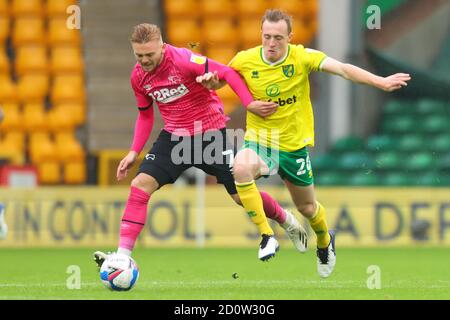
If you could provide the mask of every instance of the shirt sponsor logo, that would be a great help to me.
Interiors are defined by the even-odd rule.
[[[172,102],[182,97],[188,93],[189,91],[187,87],[183,84],[181,84],[181,85],[175,88],[165,88],[158,90],[154,91],[153,93],[149,93],[149,97],[150,96],[156,101],[162,103],[167,103]]]
[[[279,95],[280,93],[280,87],[276,84],[272,84],[266,88],[266,94],[270,97],[274,97]]]
[[[190,60],[192,62],[198,64],[205,64],[206,62],[206,57],[200,56],[193,54],[192,53]]]

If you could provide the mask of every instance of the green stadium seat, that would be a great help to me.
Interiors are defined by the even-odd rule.
[[[415,109],[415,103],[414,101],[406,100],[402,100],[394,99],[396,100],[391,100],[386,103],[383,109],[383,114],[388,116],[391,115],[401,115],[409,113],[414,113]]]
[[[445,183],[442,179],[442,178],[438,173],[434,172],[429,172],[422,175],[418,175],[415,179],[415,185],[420,186],[438,186],[445,185]]]
[[[396,170],[401,169],[401,164],[402,166],[403,159],[400,153],[393,151],[388,151],[386,152],[378,153],[375,158],[375,165],[377,169],[382,170]]]
[[[328,172],[322,171],[324,172],[319,172],[315,174],[314,179],[316,185],[323,186],[343,186],[348,184],[348,179],[347,175],[342,173],[336,172]]]
[[[364,150],[364,142],[362,138],[354,136],[347,136],[349,137],[342,138],[336,141],[332,147],[332,152],[337,153],[350,152],[355,151],[359,151]]]
[[[346,170],[370,170],[374,168],[375,164],[374,160],[372,156],[364,152],[350,152],[342,155],[339,162],[339,168]]]
[[[353,175],[349,178],[349,185],[356,186],[373,186],[381,184],[378,175],[374,172],[373,171],[369,173],[359,172]]]
[[[444,117],[441,115],[431,115],[429,116],[428,116],[420,122],[419,128],[423,133],[430,134],[434,134],[439,133],[448,132],[450,127],[448,118]]]
[[[425,140],[422,135],[412,134],[402,136],[399,140],[398,145],[398,149],[399,151],[408,152],[415,152],[422,151],[426,145]]]
[[[318,171],[325,170],[331,170],[336,168],[338,164],[338,157],[334,156],[330,154],[321,154],[323,155],[318,155],[311,158],[312,165],[314,173],[317,169]]]
[[[448,107],[446,101],[427,99],[421,99],[416,105],[415,110],[417,114],[421,115],[440,114],[444,114],[448,111]]]
[[[388,173],[380,177],[380,181],[382,185],[389,186],[409,186],[414,184],[414,182],[410,175],[402,173],[403,172],[391,172],[393,173]]]
[[[444,153],[450,151],[450,133],[445,133],[437,136],[433,138],[428,141],[429,150],[433,152]]]
[[[370,136],[367,143],[367,149],[370,151],[374,152],[385,151],[389,151],[396,150],[397,148],[397,142],[395,138],[389,135],[373,135],[375,136]]]
[[[422,170],[428,170],[433,168],[435,164],[435,160],[431,154],[426,152],[418,152],[407,157],[403,162],[405,170],[417,171]]]
[[[409,133],[415,131],[417,127],[417,125],[414,117],[409,115],[397,115],[399,116],[386,117],[382,125],[382,129],[385,133],[394,134],[400,134]]]
[[[447,152],[447,153],[440,157],[439,156],[439,160],[437,162],[437,166],[441,172],[446,172],[450,173],[450,152]]]

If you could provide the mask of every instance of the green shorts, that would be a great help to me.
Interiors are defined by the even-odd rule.
[[[313,175],[309,153],[307,147],[304,147],[298,150],[291,152],[281,151],[273,148],[269,148],[261,145],[256,142],[245,140],[241,150],[248,148],[256,152],[261,159],[265,162],[270,171],[262,176],[269,176],[278,173],[283,180],[285,179],[295,185],[302,186],[309,186],[313,184]]]

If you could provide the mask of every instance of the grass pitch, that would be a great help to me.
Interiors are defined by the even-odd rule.
[[[140,276],[135,287],[130,292],[111,292],[103,286],[91,257],[93,249],[0,249],[0,299],[111,299],[180,300],[202,299],[209,300],[257,300],[352,299],[450,299],[450,256],[448,248],[337,248],[337,264],[334,272],[329,279],[322,279],[317,275],[315,250],[310,249],[303,255],[291,248],[283,248],[270,262],[262,262],[257,259],[257,248],[244,249],[135,249],[134,257],[140,268]],[[374,276],[369,266],[379,266],[381,289],[368,289],[368,277]],[[73,273],[79,266],[81,283],[79,289],[69,289],[66,283],[73,283]]]

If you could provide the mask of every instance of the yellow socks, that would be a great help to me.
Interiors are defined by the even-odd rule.
[[[308,219],[312,229],[316,233],[317,239],[317,248],[324,248],[328,247],[331,238],[328,232],[328,228],[326,219],[326,215],[324,207],[317,201],[317,207],[316,212],[314,216]]]
[[[239,195],[241,201],[245,209],[253,222],[257,227],[261,235],[264,234],[273,235],[274,233],[268,222],[264,211],[263,202],[254,180],[243,183],[236,183],[236,188]]]

